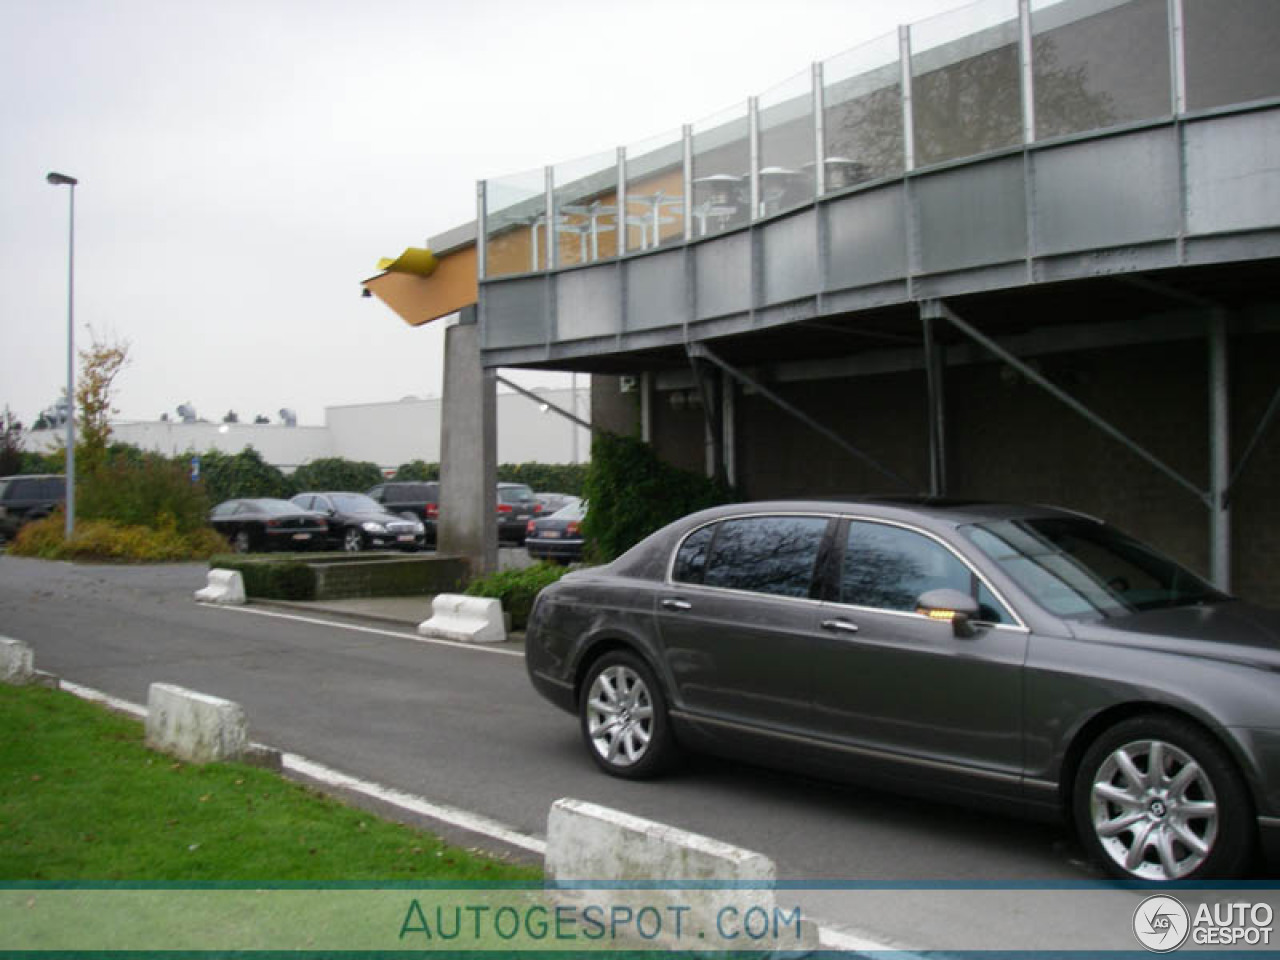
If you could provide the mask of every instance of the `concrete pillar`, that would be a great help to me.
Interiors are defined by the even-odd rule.
[[[446,330],[441,433],[441,496],[438,530],[438,552],[468,558],[474,577],[497,570],[496,480],[496,374],[481,367],[479,332],[474,306],[463,311],[459,323]]]

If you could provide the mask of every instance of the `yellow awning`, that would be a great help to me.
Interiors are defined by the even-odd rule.
[[[438,264],[437,258],[429,249],[409,247],[397,258],[383,258],[379,260],[378,269],[385,272],[410,274],[422,277],[430,276],[435,270]]]

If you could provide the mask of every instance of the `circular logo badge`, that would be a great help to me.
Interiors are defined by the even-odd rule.
[[[1163,894],[1146,898],[1138,907],[1133,918],[1134,934],[1143,947],[1153,952],[1166,953],[1177,949],[1186,941],[1190,927],[1190,915],[1184,906],[1175,898]]]

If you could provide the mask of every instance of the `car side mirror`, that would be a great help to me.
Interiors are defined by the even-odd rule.
[[[924,592],[916,601],[916,612],[935,620],[950,621],[955,635],[962,638],[973,637],[976,632],[972,622],[979,616],[979,607],[977,601],[970,595],[951,588],[942,588]]]

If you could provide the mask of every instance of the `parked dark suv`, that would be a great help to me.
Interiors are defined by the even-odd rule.
[[[425,526],[425,539],[428,544],[435,544],[440,490],[438,482],[389,482],[374,486],[365,493],[389,512],[397,514],[413,513]]]
[[[47,516],[64,501],[66,481],[63,475],[15,475],[0,479],[0,538],[10,539],[24,523]]]

